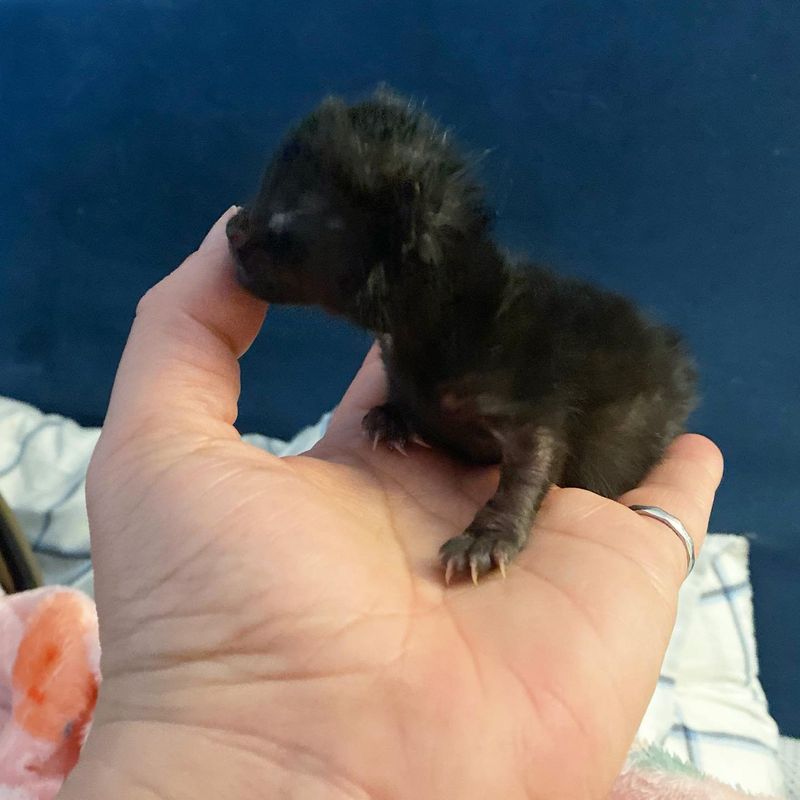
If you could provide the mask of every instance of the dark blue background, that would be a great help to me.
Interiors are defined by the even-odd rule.
[[[383,80],[422,99],[475,149],[494,148],[482,169],[499,211],[497,227],[505,243],[629,295],[685,332],[700,361],[705,399],[692,424],[715,439],[728,457],[712,529],[753,533],[753,567],[763,681],[782,729],[800,735],[800,540],[798,522],[800,346],[798,252],[800,240],[800,6],[795,0],[666,0],[662,2],[471,2],[416,0],[395,4],[350,0],[320,4],[299,0],[204,2],[29,2],[0,2],[0,392],[92,424],[101,423],[116,363],[139,295],[192,249],[221,210],[253,192],[265,157],[289,122],[302,116],[329,90],[357,98]],[[240,427],[286,436],[335,403],[366,349],[365,336],[311,312],[274,309],[266,333],[245,359]]]

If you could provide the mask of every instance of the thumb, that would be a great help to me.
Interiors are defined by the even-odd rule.
[[[231,435],[236,416],[240,384],[238,358],[246,352],[263,323],[267,305],[245,292],[237,283],[225,233],[225,225],[237,210],[233,206],[218,219],[196,252],[192,254],[172,273],[147,292],[138,305],[134,322],[116,376],[104,429],[105,440],[123,438],[135,431],[138,435],[151,426],[192,433]]]

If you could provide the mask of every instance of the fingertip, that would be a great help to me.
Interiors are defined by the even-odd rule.
[[[621,504],[628,506],[635,504],[660,508],[676,517],[685,525],[693,539],[697,552],[701,548],[706,534],[714,497],[722,476],[723,458],[718,446],[706,437],[698,434],[684,434],[677,438],[668,448],[663,458],[651,471],[639,486],[619,497]],[[656,531],[663,529],[663,523],[656,520],[648,523],[651,530]],[[680,560],[675,560],[676,567],[680,564]]]
[[[722,478],[724,467],[724,457],[719,447],[710,439],[702,434],[692,433],[686,433],[677,438],[668,449],[667,456],[690,460],[703,466],[710,476],[714,483],[714,489],[718,486]]]
[[[227,248],[227,238],[225,235],[225,229],[230,218],[236,214],[241,208],[237,205],[232,205],[218,218],[201,242],[196,252],[202,252],[212,247],[218,245],[223,239]]]
[[[376,340],[370,347],[362,363],[362,366],[370,365],[381,360],[381,349],[379,344]]]

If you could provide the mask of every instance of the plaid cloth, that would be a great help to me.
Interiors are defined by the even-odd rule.
[[[93,575],[90,560],[88,524],[85,501],[85,476],[89,461],[100,432],[98,428],[82,428],[73,421],[57,415],[45,415],[25,403],[0,397],[0,494],[12,508],[20,525],[26,533],[44,574],[46,583],[73,587],[93,596]],[[288,455],[309,449],[320,437],[331,415],[326,413],[317,424],[302,431],[289,443],[255,434],[244,437],[250,442],[279,455]]]
[[[780,761],[786,784],[787,796],[790,800],[800,800],[800,739],[792,739],[782,736],[780,744]]]
[[[741,536],[711,535],[699,557],[695,570],[681,591],[678,620],[655,694],[639,731],[638,744],[658,744],[708,774],[752,792],[787,796],[777,753],[782,749],[787,764],[797,763],[795,744],[781,741],[759,682],[748,565],[748,541]],[[24,403],[0,397],[0,492],[13,508],[40,561],[47,582],[76,587],[91,595],[93,584],[84,493],[85,470],[100,430],[86,429],[57,415],[45,415]],[[324,432],[330,415],[325,415],[316,425],[306,429],[288,443],[258,435],[245,436],[248,441],[278,455],[296,454],[310,448]]]
[[[681,590],[677,623],[663,664],[658,686],[639,731],[641,742],[657,744],[703,772],[755,792],[785,797],[784,781],[778,760],[779,736],[777,726],[768,711],[766,698],[758,679],[758,664],[753,620],[752,593],[748,569],[748,542],[745,537],[717,534],[709,537],[698,558],[694,571]]]

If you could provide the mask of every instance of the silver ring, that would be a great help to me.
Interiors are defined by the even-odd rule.
[[[659,507],[643,505],[632,505],[628,507],[635,512],[655,519],[667,525],[682,541],[686,549],[687,555],[687,569],[686,578],[691,573],[694,567],[696,555],[694,541],[681,521]]]

